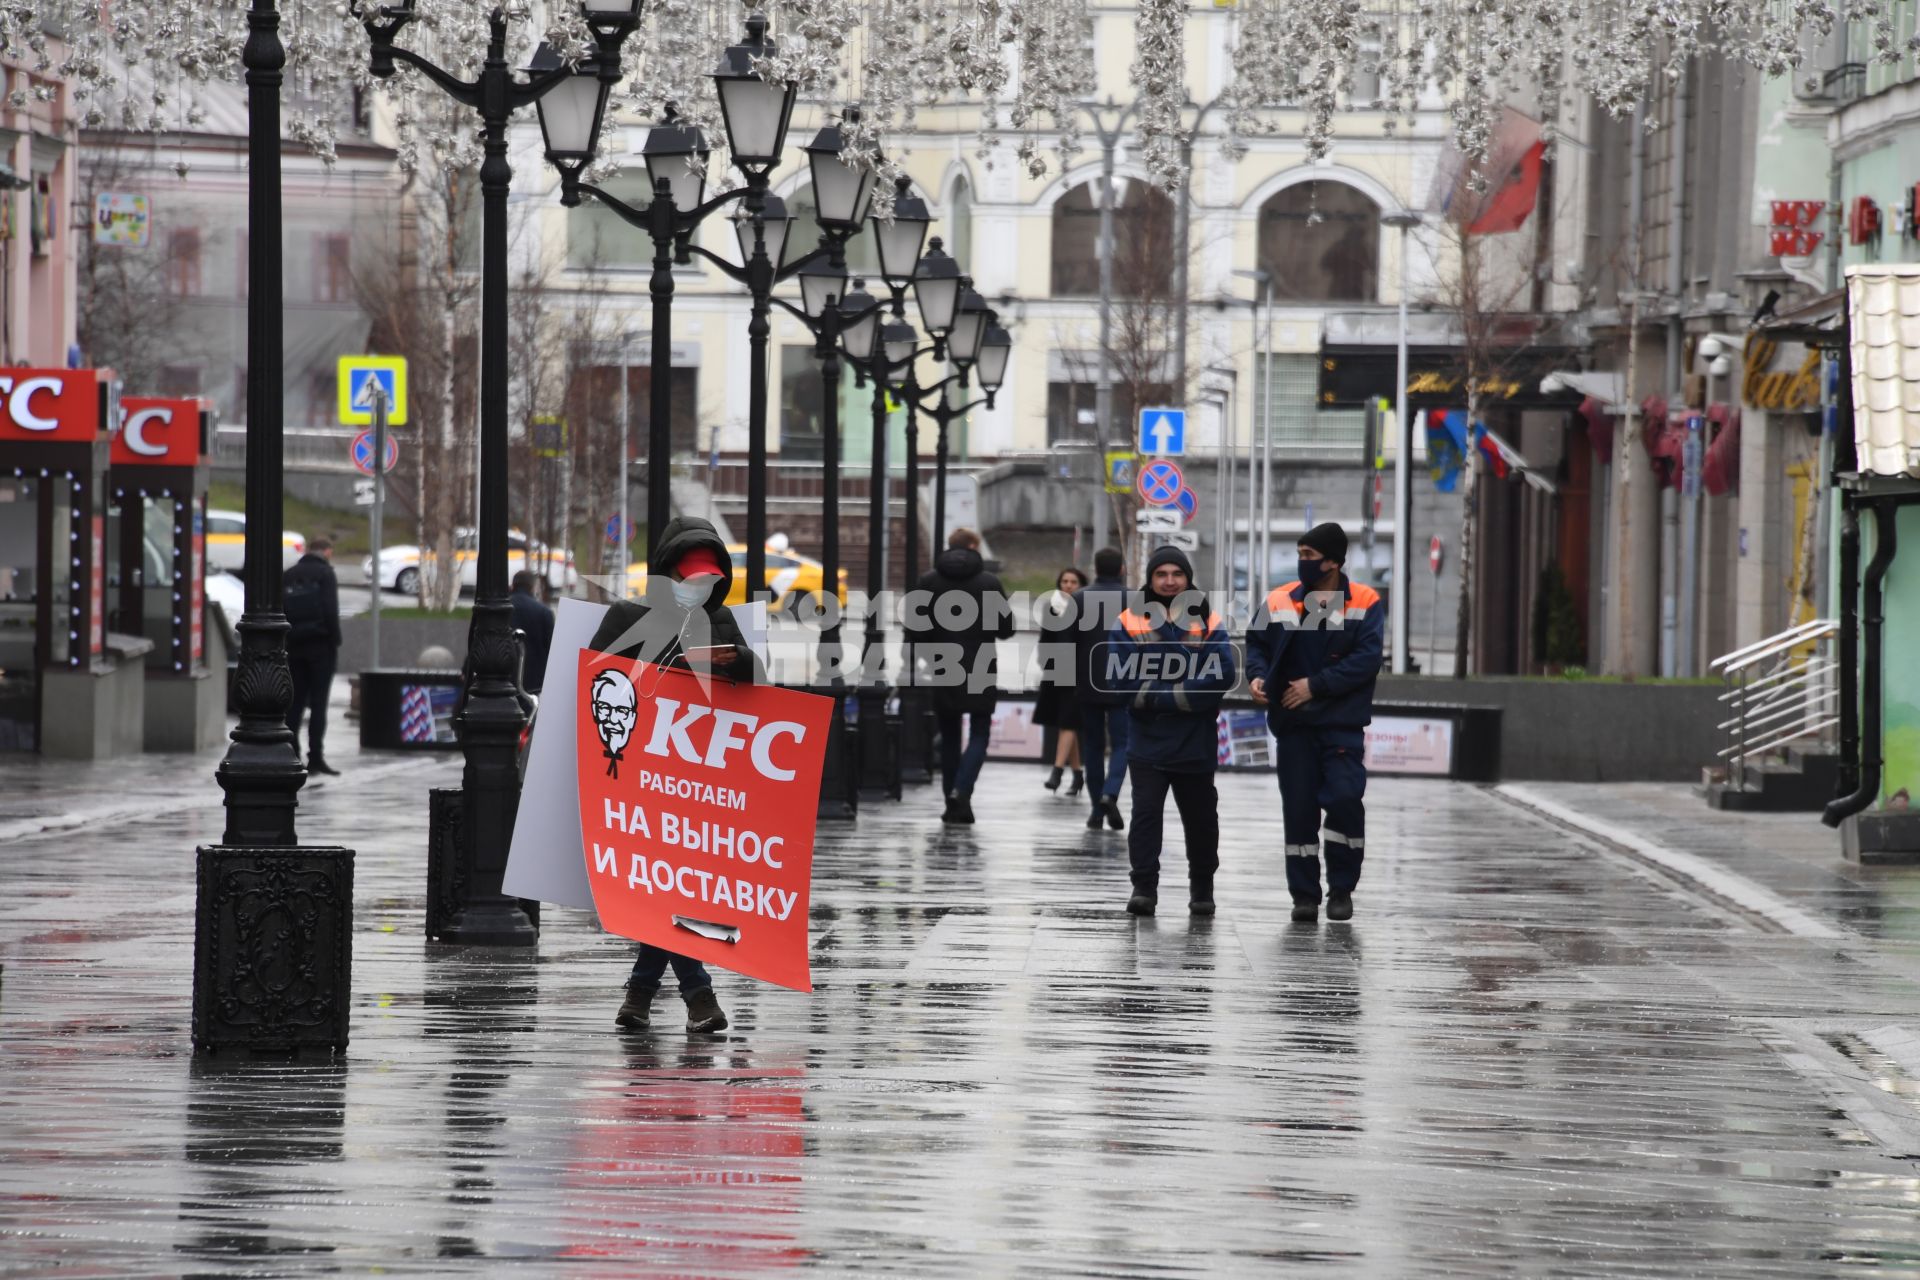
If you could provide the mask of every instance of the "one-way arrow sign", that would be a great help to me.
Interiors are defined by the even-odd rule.
[[[1177,407],[1151,406],[1140,409],[1138,426],[1139,450],[1142,454],[1160,456],[1184,456],[1185,410]]]

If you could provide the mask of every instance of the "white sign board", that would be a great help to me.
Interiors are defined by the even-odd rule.
[[[940,531],[938,546],[944,548],[949,535],[957,528],[979,529],[978,504],[978,483],[974,476],[948,473],[945,486],[945,527]]]
[[[608,608],[606,604],[562,597],[557,610],[551,647],[503,884],[506,894],[582,910],[593,910],[579,823],[579,788],[576,773],[576,725],[578,654],[592,638]],[[765,605],[730,606],[750,648],[767,663],[767,634]]]
[[[1199,550],[1200,540],[1197,531],[1180,530],[1160,535],[1157,539],[1159,545],[1174,547],[1187,552],[1193,552]]]
[[[1183,513],[1176,507],[1141,507],[1135,511],[1136,529],[1142,533],[1173,533],[1180,530],[1183,523]]]

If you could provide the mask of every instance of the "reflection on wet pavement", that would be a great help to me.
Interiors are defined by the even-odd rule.
[[[1037,771],[990,767],[971,830],[940,830],[928,791],[827,829],[816,872],[816,993],[806,996],[718,976],[732,1031],[689,1040],[665,996],[654,1032],[622,1037],[611,1026],[629,953],[582,914],[554,910],[537,953],[436,949],[419,938],[427,786],[450,782],[458,766],[439,761],[307,795],[302,832],[359,849],[353,1048],[341,1064],[193,1062],[187,1040],[193,844],[218,837],[218,806],[176,806],[145,822],[109,821],[10,840],[0,932],[0,1273],[228,1275],[447,1271],[472,1258],[532,1259],[572,1274],[756,1275],[785,1269],[923,1275],[1042,1273],[1419,1275],[1920,1275],[1920,990],[1898,942],[1857,930],[1839,944],[1752,928],[1469,786],[1376,783],[1369,866],[1352,927],[1288,923],[1271,780],[1224,776],[1220,916],[1127,918],[1124,838],[1084,831],[1079,810],[1040,791]],[[186,766],[143,780],[141,795],[212,785]]]

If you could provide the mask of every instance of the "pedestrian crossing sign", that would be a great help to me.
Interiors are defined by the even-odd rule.
[[[373,425],[374,389],[376,385],[384,390],[388,408],[387,423],[391,426],[406,424],[407,418],[407,363],[404,357],[352,355],[340,357],[337,365],[338,415],[342,425]]]

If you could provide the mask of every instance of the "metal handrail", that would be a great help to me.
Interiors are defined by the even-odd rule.
[[[1816,619],[1712,660],[1709,665],[1710,670],[1723,668],[1729,671],[1738,670],[1766,657],[1796,648],[1812,640],[1823,639],[1837,634],[1838,626],[1833,620]]]
[[[1815,619],[1713,660],[1709,668],[1720,672],[1727,686],[1717,699],[1731,714],[1715,727],[1728,735],[1728,744],[1716,754],[1728,762],[1728,779],[1737,788],[1745,788],[1748,763],[1799,741],[1825,736],[1840,719],[1833,712],[1839,693],[1834,683],[1839,664],[1825,649],[1839,630],[1831,620]]]

